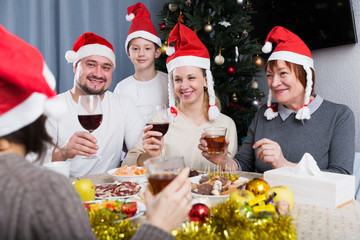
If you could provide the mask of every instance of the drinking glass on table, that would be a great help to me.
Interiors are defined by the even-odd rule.
[[[225,137],[227,129],[228,128],[222,127],[210,127],[204,129],[205,135],[205,139],[207,143],[208,151],[209,154],[220,154],[224,152],[225,141]]]
[[[148,105],[145,113],[145,117],[146,125],[151,125],[154,127],[149,131],[156,131],[160,132],[164,135],[163,136],[167,133],[169,126],[169,115],[168,110],[165,105],[161,104],[159,105]]]
[[[99,95],[83,95],[79,97],[77,112],[78,110],[78,118],[80,123],[82,127],[91,133],[98,128],[101,124],[103,116],[103,112],[101,104],[101,100]],[[101,157],[98,155],[92,155],[88,157],[85,158],[92,159],[97,159]]]
[[[185,166],[184,158],[181,156],[165,156],[163,157],[152,158],[144,162],[146,169],[147,175],[150,186],[151,192],[155,195],[162,191],[178,174]]]

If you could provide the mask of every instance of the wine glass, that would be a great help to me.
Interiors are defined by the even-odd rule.
[[[99,95],[83,95],[79,97],[78,106],[78,118],[80,123],[82,127],[91,133],[100,126],[103,116],[103,112],[101,104],[101,100]],[[101,157],[97,155],[92,155],[86,158],[91,159],[98,159]]]
[[[146,109],[146,111],[144,111],[144,115],[146,123],[147,126],[152,124],[153,128],[150,130],[152,131],[156,131],[160,132],[164,135],[163,136],[167,133],[169,126],[169,115],[168,110],[164,104],[159,104],[161,105],[148,105]]]

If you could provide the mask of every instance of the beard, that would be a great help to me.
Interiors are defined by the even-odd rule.
[[[77,79],[77,84],[82,91],[89,95],[101,95],[105,93],[108,89],[108,87],[106,90],[104,85],[101,89],[92,89],[88,87],[86,83],[85,84],[81,84]],[[98,78],[93,76],[88,76],[87,79],[89,78],[93,78],[99,80],[105,81],[106,83],[106,79],[102,78]]]

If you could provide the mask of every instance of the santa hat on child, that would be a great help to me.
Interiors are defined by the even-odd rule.
[[[73,46],[73,49],[66,52],[65,57],[67,61],[74,64],[74,67],[77,62],[84,58],[89,56],[96,55],[106,57],[111,60],[115,69],[116,63],[115,63],[116,59],[114,51],[112,44],[105,39],[91,32],[86,32],[79,37],[75,42]]]
[[[309,49],[306,45],[297,35],[286,29],[280,26],[275,26],[270,32],[265,40],[265,44],[261,50],[265,53],[269,53],[272,49],[272,43],[276,43],[277,45],[273,52],[269,57],[268,61],[275,60],[282,60],[293,63],[297,64],[302,65],[306,73],[306,79],[307,81],[305,91],[305,98],[304,105],[297,111],[296,118],[300,120],[310,119],[310,112],[308,106],[310,102],[310,96],[312,91],[313,79],[311,68],[314,69],[314,65],[312,57]],[[278,116],[278,113],[272,108],[271,104],[272,96],[270,89],[267,103],[268,109],[266,110],[264,115],[270,120]]]
[[[214,120],[219,116],[220,112],[216,105],[216,100],[214,88],[214,83],[212,75],[210,69],[210,58],[209,53],[207,49],[197,36],[196,33],[181,23],[177,23],[170,33],[168,37],[168,46],[166,52],[168,56],[166,63],[167,68],[169,75],[168,87],[169,95],[169,105],[172,113],[176,116],[177,114],[175,107],[175,97],[173,89],[173,85],[170,72],[171,73],[175,68],[185,66],[195,66],[206,70],[207,84],[207,89],[209,96],[209,111],[208,109],[209,120]]]
[[[54,77],[48,68],[40,52],[35,48],[16,36],[8,32],[4,27],[0,25],[0,116],[0,137],[7,135],[24,127],[35,121],[38,117],[44,113],[50,115],[55,114],[54,105],[56,93],[54,90],[56,84]]]
[[[140,37],[146,39],[155,43],[160,47],[162,46],[161,41],[150,18],[150,14],[146,8],[142,3],[139,2],[127,8],[127,13],[126,20],[133,22],[129,30],[128,35],[126,39],[125,46],[125,50],[127,54],[128,44],[132,39]]]

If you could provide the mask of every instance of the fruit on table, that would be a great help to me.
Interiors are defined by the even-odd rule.
[[[230,200],[232,200],[236,201],[239,205],[239,207],[243,205],[246,201],[248,201],[254,198],[255,198],[254,194],[251,192],[247,190],[239,190],[232,192],[229,197]]]
[[[81,180],[77,180],[73,185],[76,191],[77,191],[81,198],[83,202],[95,200],[95,186],[91,180],[87,179],[79,179]]]
[[[276,194],[276,195],[273,199],[276,204],[279,201],[283,200],[287,201],[290,204],[289,209],[290,207],[290,211],[292,211],[294,206],[294,200],[292,191],[286,186],[275,186],[277,187],[272,187],[268,192],[268,196],[270,196],[274,191]]]

